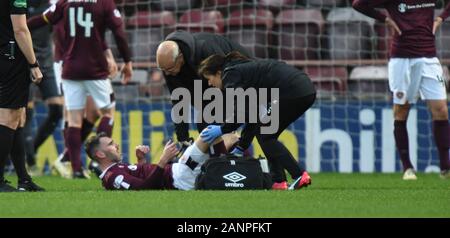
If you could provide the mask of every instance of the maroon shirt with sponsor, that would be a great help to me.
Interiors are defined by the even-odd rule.
[[[48,21],[52,24],[62,24],[64,37],[60,37],[63,42],[62,47],[64,51],[63,59],[63,71],[62,76],[65,79],[80,80],[105,79],[109,75],[108,66],[104,52],[105,32],[107,28],[111,29],[115,37],[120,52],[125,62],[129,62],[131,58],[123,27],[123,22],[120,13],[117,9],[113,0],[60,0],[43,14],[44,19]]]
[[[131,165],[124,163],[116,163],[108,168],[100,175],[100,179],[102,179],[102,184],[105,189],[110,190],[133,190],[156,189],[174,189],[171,165],[167,165],[164,169],[154,164],[141,164]]]
[[[432,57],[436,57],[435,37],[432,32],[434,17],[434,13],[436,0],[355,0],[353,3],[353,8],[368,16],[384,22],[387,15],[374,8],[385,8],[391,17],[399,27],[402,33],[401,35],[395,33],[390,51],[390,58],[409,58]],[[450,12],[450,2],[440,16],[444,20],[447,18]]]

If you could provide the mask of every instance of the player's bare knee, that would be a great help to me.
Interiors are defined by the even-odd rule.
[[[114,114],[114,107],[108,107],[100,109],[101,116],[106,117],[113,118]]]
[[[399,120],[404,121],[402,120],[407,120],[409,112],[410,106],[409,104],[405,104],[401,105],[399,104],[395,104],[393,109],[394,115],[395,120]]]
[[[0,125],[10,128],[14,130],[18,128],[18,127],[22,125],[23,126],[26,120],[22,117],[25,117],[25,110],[24,108],[16,109],[12,109],[0,108]]]
[[[223,140],[225,145],[225,148],[228,150],[236,143],[239,141],[239,137],[238,135],[233,133],[228,133],[230,134],[224,134],[222,137]]]
[[[444,103],[442,104],[435,105],[431,107],[431,111],[433,120],[448,120],[448,109],[447,107]]]
[[[46,104],[62,105],[63,105],[64,101],[62,96],[54,96],[56,97],[51,97],[45,100]]]
[[[203,141],[201,137],[200,136],[195,140],[194,144],[195,142],[195,144],[200,150],[201,151],[205,153],[209,150],[209,144]]]

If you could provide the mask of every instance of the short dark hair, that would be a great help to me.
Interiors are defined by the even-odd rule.
[[[89,138],[88,139],[85,144],[85,150],[90,159],[95,160],[93,161],[98,161],[98,159],[95,155],[96,150],[99,148],[100,144],[100,139],[103,137],[108,137],[105,132],[101,132],[96,135]]]

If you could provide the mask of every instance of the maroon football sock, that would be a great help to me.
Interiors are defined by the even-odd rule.
[[[109,117],[104,117],[106,116],[102,117],[98,127],[97,129],[97,133],[103,132],[109,137],[113,136],[112,135],[113,123],[113,119]]]
[[[403,167],[403,171],[413,167],[410,160],[409,153],[409,147],[408,134],[406,125],[406,121],[402,121],[396,120],[394,122],[394,135],[396,143],[397,150],[399,153],[400,157]]]
[[[81,159],[81,128],[69,127],[67,130],[67,136],[66,138],[68,153],[72,165],[72,169],[75,173],[77,171],[81,171],[82,166]]]
[[[94,124],[90,122],[90,121],[85,118],[83,118],[81,130],[81,138],[82,142],[84,142],[92,131],[92,129],[94,126]]]
[[[433,121],[433,132],[435,141],[438,151],[440,162],[440,166],[441,170],[446,170],[450,169],[449,156],[449,132],[450,134],[448,120],[437,120]]]

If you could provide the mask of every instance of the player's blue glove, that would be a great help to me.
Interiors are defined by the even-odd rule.
[[[202,131],[200,135],[202,139],[205,143],[211,144],[216,138],[222,135],[221,127],[217,125],[209,125],[207,128]]]
[[[243,157],[244,153],[244,151],[241,147],[237,146],[230,152],[230,153],[238,157]]]

